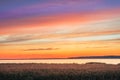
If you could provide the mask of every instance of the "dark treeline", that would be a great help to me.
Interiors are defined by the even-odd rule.
[[[84,56],[82,57],[71,57],[68,59],[120,59],[120,56]]]

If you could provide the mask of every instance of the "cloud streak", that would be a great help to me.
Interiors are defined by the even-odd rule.
[[[54,50],[58,50],[60,48],[38,48],[34,49],[27,49],[23,51],[45,51]]]
[[[40,15],[42,16],[47,15],[51,15],[51,14],[53,15],[61,13],[70,12],[76,11],[80,9],[81,11],[82,9],[81,7],[90,5],[94,5],[96,1],[97,2],[100,2],[100,0],[94,0],[90,1],[86,0],[82,1],[84,0],[68,0],[70,1],[66,0],[58,1],[59,0],[54,0],[48,1],[50,0],[43,1],[39,0],[41,1],[35,0],[34,1],[32,0],[22,2],[24,1],[18,1],[14,0],[14,2],[13,3],[10,2],[8,3],[12,3],[11,4],[12,5],[8,4],[7,0],[5,3],[5,1],[1,1],[1,3],[9,5],[9,7],[7,5],[6,7],[3,5],[1,5],[1,6],[3,10],[5,9],[5,11],[2,11],[1,12],[0,18],[3,19],[11,19],[25,17]],[[25,3],[27,2],[27,4]]]
[[[31,35],[25,34],[27,35],[4,35],[0,36],[0,43],[11,43],[18,42],[27,41],[32,39],[33,35]]]
[[[0,0],[0,51],[1,53],[0,58],[5,56],[5,57],[8,56],[21,57],[16,55],[22,54],[24,58],[25,57],[39,57],[39,56],[43,57],[42,54],[44,54],[44,57],[64,57],[82,55],[101,55],[105,54],[106,55],[112,52],[116,54],[120,53],[120,1],[118,0],[91,0],[93,1],[87,0],[9,0],[11,1],[4,0]],[[37,53],[37,56],[34,55],[34,51],[36,55]]]

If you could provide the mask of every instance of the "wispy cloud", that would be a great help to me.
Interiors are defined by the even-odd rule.
[[[10,19],[16,18],[27,17],[37,15],[43,15],[41,16],[48,15],[53,14],[51,15],[58,13],[56,14],[68,12],[72,11],[71,12],[79,10],[83,10],[82,8],[85,6],[91,5],[95,5],[94,4],[99,2],[100,4],[100,0],[94,0],[90,1],[86,0],[82,1],[84,0],[68,0],[70,1],[66,0],[49,0],[51,1],[47,0],[43,1],[44,0],[40,1],[42,0],[33,0],[35,1],[31,0],[21,1],[12,0],[11,2],[9,1],[0,1],[0,3],[3,3],[0,6],[3,10],[8,10],[7,12],[5,11],[1,11],[1,13],[0,14],[3,14],[1,15],[0,16],[0,21],[2,17],[2,19],[6,19],[4,18]],[[7,4],[9,6],[4,6]],[[2,7],[6,7],[5,9]]]
[[[58,50],[60,48],[36,48],[32,49],[27,49],[23,51],[36,51],[43,50],[41,51],[52,50]]]
[[[44,57],[57,57],[64,57],[80,55],[101,55],[105,54],[106,55],[110,53],[119,54],[120,52],[120,1],[118,0],[64,0],[8,0],[10,1],[4,0],[0,0],[0,52],[1,50],[0,58],[3,57],[7,57],[12,58],[12,56],[17,58],[18,57]],[[19,56],[19,55],[23,55],[24,56]]]
[[[27,41],[32,39],[33,35],[31,35],[25,34],[27,35],[4,35],[0,36],[0,43],[11,43],[18,42]]]

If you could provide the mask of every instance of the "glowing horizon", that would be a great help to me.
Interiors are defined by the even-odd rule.
[[[31,58],[64,58],[78,56],[93,56],[114,55],[120,55],[120,1],[116,0],[117,1],[109,0],[95,0],[91,1],[87,0],[60,0],[62,1],[56,0],[38,0],[25,0],[27,1],[21,0],[19,1],[13,0],[9,1],[0,1],[0,59],[10,59]]]

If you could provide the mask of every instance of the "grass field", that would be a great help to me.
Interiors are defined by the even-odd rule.
[[[103,64],[91,63],[87,63],[89,64],[0,64],[0,80],[120,80],[120,65]]]

